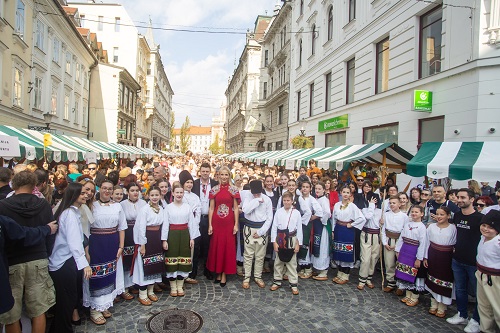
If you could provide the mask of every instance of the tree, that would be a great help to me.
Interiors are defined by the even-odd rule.
[[[214,142],[210,145],[209,149],[212,154],[220,154],[223,152],[223,148],[219,143],[219,134],[217,133],[215,137],[215,138]]]
[[[175,126],[175,115],[174,111],[171,111],[170,114],[170,120],[167,126],[168,128],[169,137],[168,142],[170,152],[171,151],[173,151],[175,147],[176,141],[174,130]]]
[[[180,132],[180,150],[183,154],[189,149],[191,142],[191,138],[189,134],[189,130],[191,126],[190,123],[189,116],[186,116],[185,120],[181,127]]]

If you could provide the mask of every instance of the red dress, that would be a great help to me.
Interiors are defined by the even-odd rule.
[[[233,208],[234,198],[239,199],[239,192],[237,188],[231,185],[225,184],[221,184],[212,188],[209,194],[209,198],[214,200],[214,210],[212,218],[212,224],[213,232],[211,237],[206,266],[209,271],[217,273],[236,274],[236,239],[233,233],[235,222],[234,212]]]

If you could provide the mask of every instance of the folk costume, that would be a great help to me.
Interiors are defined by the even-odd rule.
[[[332,231],[330,219],[331,217],[330,203],[328,198],[324,195],[316,199],[318,203],[321,207],[324,215],[320,218],[321,225],[314,220],[313,223],[313,250],[311,256],[311,260],[313,268],[318,271],[318,275],[312,278],[320,281],[327,280],[327,274],[330,261],[330,236]]]
[[[333,259],[338,267],[338,272],[334,282],[341,284],[347,283],[349,279],[350,269],[354,267],[355,257],[355,251],[354,247],[355,237],[355,229],[361,229],[366,220],[361,211],[355,204],[351,202],[344,204],[341,202],[337,202],[334,206],[332,225],[334,231],[333,250]],[[351,224],[351,228],[348,228],[348,224]]]
[[[270,260],[274,259],[274,255],[273,244],[271,240],[270,242],[270,227],[267,234],[268,241],[267,239],[267,243],[266,254],[264,261],[264,267],[263,271],[266,272],[270,272],[270,269],[269,264]],[[273,218],[278,206],[278,202],[280,198],[280,196],[278,192],[278,188],[268,191],[267,189],[263,189],[262,192],[263,194],[271,199],[273,211]]]
[[[183,296],[184,292],[183,288],[184,284],[184,279],[188,276],[191,271],[192,267],[190,240],[193,240],[197,233],[195,229],[197,224],[191,208],[187,202],[178,207],[174,201],[165,208],[165,219],[162,227],[161,236],[162,241],[166,240],[168,243],[168,249],[164,253],[166,269],[166,277],[170,280],[171,296]]]
[[[250,182],[251,191],[241,191],[241,204],[245,219],[243,228],[244,246],[244,271],[245,277],[243,283],[243,288],[248,289],[252,271],[252,265],[255,258],[254,275],[255,281],[262,289],[265,285],[262,279],[262,274],[268,241],[268,231],[271,226],[273,219],[273,211],[272,202],[270,198],[262,194],[262,183],[259,179]],[[252,237],[256,232],[259,238]],[[254,197],[254,194],[259,194],[259,197]]]
[[[135,245],[134,240],[134,227],[137,217],[139,210],[147,204],[145,200],[139,199],[137,201],[133,202],[128,199],[120,202],[120,204],[124,212],[127,223],[127,228],[125,231],[125,237],[123,253],[124,286],[126,290],[134,284],[132,280],[131,274],[132,258],[133,258]]]
[[[480,318],[480,326],[481,332],[490,333],[496,332],[495,327],[500,329],[500,234],[500,212],[493,210],[483,217],[480,224],[487,224],[497,231],[497,235],[488,241],[482,235],[478,246],[476,279],[477,277],[477,299]]]
[[[397,241],[395,250],[398,254],[396,265],[395,276],[397,280],[397,286],[399,289],[406,290],[406,295],[403,299],[407,305],[412,306],[418,304],[419,293],[425,290],[425,284],[426,270],[422,262],[424,257],[425,249],[427,245],[427,235],[425,225],[421,222],[412,222],[405,223],[400,236]],[[421,264],[419,269],[415,267],[415,260],[420,260]]]
[[[396,282],[394,278],[396,265],[396,257],[394,249],[389,250],[385,249],[385,245],[394,246],[399,238],[405,224],[409,223],[409,219],[407,215],[400,211],[396,213],[389,211],[384,214],[384,223],[381,230],[382,246],[384,246],[383,253],[385,263],[387,287],[383,290],[390,293],[396,286]]]
[[[211,237],[209,251],[207,261],[207,269],[212,272],[218,273],[232,274],[236,274],[236,248],[235,237],[233,233],[235,222],[233,206],[235,199],[239,200],[240,197],[238,189],[234,186],[227,184],[221,184],[211,188],[209,196],[210,200],[214,200],[214,209],[212,217],[212,225],[213,233]]]
[[[371,282],[375,269],[376,264],[380,256],[380,222],[382,210],[376,207],[375,203],[369,203],[368,207],[361,210],[367,222],[363,226],[360,239],[360,254],[361,262],[359,272],[359,280],[358,289],[363,289],[365,284],[370,288],[374,287],[373,283]]]
[[[144,300],[149,298],[152,302],[158,300],[153,291],[154,283],[162,281],[162,275],[164,271],[164,258],[161,237],[161,227],[165,219],[165,214],[164,210],[160,205],[158,208],[152,207],[151,203],[143,206],[139,211],[133,230],[133,234],[135,246],[132,279],[134,283],[140,286],[139,294],[139,298]],[[143,245],[146,249],[145,254],[141,255],[140,250]]]
[[[90,265],[93,274],[89,280],[84,280],[83,297],[83,305],[90,308],[95,311],[102,312],[113,306],[113,301],[116,296],[124,292],[124,278],[122,258],[116,258],[119,247],[119,231],[127,230],[127,222],[122,207],[119,203],[113,203],[105,204],[99,201],[94,202],[92,211],[95,220],[90,229],[89,245]]]
[[[320,244],[323,227],[322,218],[324,214],[323,209],[316,199],[309,194],[307,197],[301,196],[305,205],[311,212],[311,216],[316,216],[317,218],[313,220],[303,221],[302,231],[303,237],[302,245],[298,255],[298,263],[300,267],[299,277],[305,279],[312,277],[312,270],[311,255],[319,256],[320,250]]]
[[[447,308],[447,305],[451,305],[454,297],[454,289],[452,263],[454,245],[456,244],[457,234],[457,229],[454,224],[450,224],[445,228],[440,228],[436,222],[427,226],[427,247],[425,251],[424,256],[428,263],[427,274],[427,278],[425,282],[425,289],[430,292],[432,296],[431,303],[430,312],[444,314]]]
[[[278,209],[273,219],[273,222],[271,230],[271,239],[274,243],[278,243],[279,249],[289,250],[294,248],[296,244],[302,245],[302,241],[303,237],[302,232],[302,218],[299,211],[293,207],[287,210],[283,207]],[[276,257],[274,264],[274,274],[272,290],[276,290],[281,286],[284,275],[287,275],[291,287],[298,291],[297,287],[298,281],[296,254],[295,252],[291,258],[283,258],[286,262],[282,261],[279,254]]]

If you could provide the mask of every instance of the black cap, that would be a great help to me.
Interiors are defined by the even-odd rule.
[[[186,170],[184,170],[180,172],[179,177],[179,181],[182,187],[183,185],[184,187],[185,182],[189,180],[193,181],[193,178],[191,174]]]
[[[481,219],[481,224],[486,224],[493,228],[494,229],[499,233],[500,233],[500,211],[496,210],[491,210]]]

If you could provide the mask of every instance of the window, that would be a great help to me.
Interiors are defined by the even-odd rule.
[[[124,108],[127,109],[128,109],[129,105],[129,88],[127,87],[125,87],[124,94],[125,99],[124,100]]]
[[[19,35],[22,38],[24,38],[25,24],[25,5],[23,1],[21,0],[17,0],[16,13],[15,29],[15,33]]]
[[[276,146],[275,150],[282,150],[283,148],[283,143],[282,141],[278,141],[277,143],[276,141]]]
[[[346,103],[348,104],[354,102],[354,91],[355,71],[355,59],[353,58],[347,62],[347,77],[346,88],[347,86],[346,95]]]
[[[299,66],[303,65],[302,64],[302,58],[303,48],[302,39],[300,39],[299,42]]]
[[[23,74],[22,70],[16,67],[15,69],[14,67],[14,82],[13,101],[13,105],[21,107],[22,105],[22,101],[23,81]]]
[[[309,116],[311,116],[313,115],[314,97],[314,83],[311,83],[309,87],[310,96],[309,105]]]
[[[146,103],[150,103],[150,90],[146,90]]]
[[[330,6],[328,13],[328,40],[332,40],[333,36],[333,6]]]
[[[72,56],[70,52],[67,52],[66,55],[66,64],[65,69],[66,73],[70,74],[71,76],[71,70]]]
[[[120,17],[115,17],[115,32],[120,32]]]
[[[45,29],[45,25],[39,20],[37,20],[36,27],[36,35],[35,46],[39,48],[40,50],[44,50],[44,45]]]
[[[87,72],[83,66],[82,64],[82,70],[84,74],[84,88],[87,89],[88,89],[88,76]]]
[[[280,125],[283,123],[283,105],[281,105],[278,107],[277,124]]]
[[[325,75],[325,112],[330,110],[331,106],[331,80],[332,76],[331,72]]]
[[[34,82],[34,90],[33,88],[34,96],[33,107],[36,109],[41,109],[42,95],[42,78],[36,76]]]
[[[124,86],[123,82],[120,82],[119,87],[119,106],[123,106],[124,99],[123,92]]]
[[[263,85],[263,99],[266,99],[267,97],[267,82],[264,82]]]
[[[57,115],[58,92],[58,88],[57,86],[53,86],[52,88],[51,97],[51,113],[55,115]]]
[[[418,143],[420,144],[426,142],[444,142],[444,127],[445,123],[444,120],[444,116],[440,116],[442,117],[438,117],[423,119],[419,119],[419,130]]]
[[[75,99],[74,114],[74,123],[78,124],[79,122],[79,102],[77,97],[75,95]]]
[[[269,56],[268,52],[269,54],[268,50],[265,50],[264,55],[264,66],[268,66],[268,60],[269,62],[268,56]]]
[[[149,61],[147,64],[147,75],[151,75],[151,64]]]
[[[398,123],[392,123],[394,124],[389,124],[371,127],[363,128],[363,144],[388,143],[398,143]]]
[[[83,120],[83,127],[87,127],[88,113],[88,108],[87,110],[88,105],[88,101],[84,100],[83,101],[83,108],[82,112]]]
[[[76,82],[80,83],[81,73],[81,69],[80,64],[76,63],[75,78]]]
[[[380,93],[386,91],[388,88],[389,63],[389,37],[376,44],[378,45],[376,47],[377,49],[376,58],[376,86],[375,84],[376,93]]]
[[[304,0],[300,0],[300,15],[303,15],[304,11]]]
[[[316,27],[315,23],[312,27],[311,43],[311,55],[313,55],[315,54],[316,36]]]
[[[353,21],[356,17],[356,0],[349,0],[349,9],[348,7],[349,13],[348,12],[349,17],[349,22]]]
[[[268,143],[267,146],[267,151],[272,151],[273,150],[272,147],[272,143]]]
[[[301,96],[301,91],[298,91],[297,94],[297,116],[296,120],[299,121],[300,119],[300,112]]]
[[[116,63],[118,62],[118,47],[113,47],[113,62]]]
[[[271,77],[271,89],[270,93],[272,94],[274,91],[274,79],[275,78]]]
[[[103,16],[98,16],[98,28],[97,26],[98,31],[103,31]]]
[[[342,146],[346,144],[346,133],[344,130],[343,132],[339,132],[327,134],[325,136],[325,147],[329,147]]]
[[[59,64],[60,60],[60,54],[61,42],[56,38],[54,38],[53,43],[53,52],[52,59],[55,63]]]
[[[80,15],[80,25],[83,29],[85,26],[85,15]]]
[[[65,120],[69,120],[69,112],[70,98],[68,94],[69,93],[66,93],[64,99],[64,118]]]
[[[420,22],[421,29],[420,34],[420,45],[419,78],[423,78],[441,72],[441,57],[442,25],[442,7],[438,7],[423,15]]]

